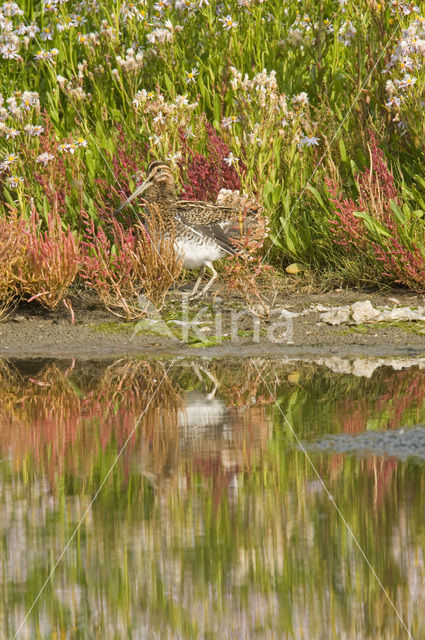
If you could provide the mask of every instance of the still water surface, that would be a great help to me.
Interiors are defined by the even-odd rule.
[[[425,413],[425,377],[417,366],[397,371],[383,365],[370,377],[334,372],[324,365],[258,360],[168,361],[120,360],[114,363],[0,362],[0,638],[23,638],[110,639],[193,638],[372,639],[425,638],[425,515],[424,511],[425,447],[421,445]],[[42,587],[86,511],[87,515],[40,595]],[[341,516],[345,519],[371,566],[366,562]],[[339,509],[339,514],[317,475],[322,479]]]

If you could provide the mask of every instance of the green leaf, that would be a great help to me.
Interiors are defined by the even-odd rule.
[[[264,186],[263,191],[263,198],[264,200],[273,192],[274,186],[269,180],[267,180]]]
[[[11,193],[6,189],[5,188],[3,192],[6,199],[11,205],[16,206],[16,203]]]
[[[284,249],[284,247],[280,239],[280,236],[276,234],[271,233],[269,236],[269,237],[273,244],[281,249]]]
[[[110,114],[118,123],[122,121],[122,113],[119,109],[112,107],[110,107],[109,112]]]
[[[390,201],[390,207],[395,216],[396,220],[402,225],[404,226],[406,222],[406,220],[402,211],[395,201],[391,200]]]
[[[281,200],[282,194],[282,189],[283,189],[282,185],[279,184],[275,186],[275,187],[272,194],[272,202],[275,207]]]
[[[356,163],[353,159],[350,159],[350,165],[352,170],[352,174],[355,176],[359,173],[359,169],[357,164]]]
[[[214,119],[217,124],[220,124],[221,120],[221,100],[219,95],[215,93],[214,98]]]
[[[215,346],[219,344],[226,339],[224,336],[217,336],[205,337],[205,338],[197,336],[192,338],[190,338],[188,343],[191,348],[202,348]]]
[[[307,185],[307,189],[311,192],[320,206],[327,212],[328,212],[328,208],[326,207],[324,203],[321,195],[317,189],[311,185],[309,185],[311,184]]]
[[[95,164],[92,151],[89,149],[86,150],[85,158],[85,162],[88,169],[89,174],[93,179],[96,175],[96,173]]]
[[[297,239],[294,235],[293,230],[289,223],[282,217],[280,217],[280,221],[282,226],[283,233],[284,235],[286,248],[288,249],[291,254],[296,255],[298,251],[297,246]]]
[[[204,102],[209,109],[212,109],[210,93],[208,88],[205,85],[202,74],[200,73],[197,78],[197,81],[201,95],[204,101]]]
[[[339,142],[339,147],[342,161],[345,162],[346,162],[347,158],[347,155],[345,145],[342,139],[340,139]]]
[[[389,231],[380,223],[365,212],[361,211],[353,212],[353,215],[364,220],[366,228],[370,231],[376,236],[381,237],[390,237],[391,235]]]
[[[168,91],[171,97],[173,97],[174,93],[174,85],[172,81],[166,72],[164,72],[164,76],[163,74],[165,84]]]
[[[283,207],[287,217],[289,217],[291,210],[291,196],[290,192],[288,192],[285,197],[282,201]]]
[[[417,182],[425,189],[425,179],[423,177],[416,174],[414,176],[414,180]]]

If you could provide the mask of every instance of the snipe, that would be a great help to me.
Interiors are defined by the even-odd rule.
[[[188,269],[202,267],[202,272],[189,296],[203,296],[218,277],[213,265],[214,261],[227,255],[233,255],[238,251],[229,238],[229,234],[235,229],[234,224],[238,218],[238,211],[233,207],[201,201],[186,201],[177,199],[176,195],[174,174],[168,164],[162,161],[154,161],[149,165],[145,181],[137,187],[127,200],[116,209],[115,214],[129,204],[138,196],[146,192],[145,201],[156,205],[165,224],[174,229],[175,244],[179,255],[183,260],[183,266]],[[201,292],[197,295],[198,289],[206,267],[211,270],[212,276]]]

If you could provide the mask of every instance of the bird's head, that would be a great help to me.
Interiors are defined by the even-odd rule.
[[[162,193],[165,195],[170,196],[174,195],[175,179],[172,171],[169,165],[163,161],[155,161],[149,164],[144,182],[139,185],[126,201],[121,204],[115,211],[116,214],[123,208],[129,204],[138,196],[148,190],[153,190],[157,196]]]

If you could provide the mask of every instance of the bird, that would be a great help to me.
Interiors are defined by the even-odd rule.
[[[230,237],[235,231],[236,219],[242,217],[235,207],[203,201],[196,201],[178,200],[176,192],[175,178],[171,167],[167,162],[157,160],[150,163],[148,167],[145,179],[135,190],[114,212],[116,214],[144,192],[146,204],[155,204],[161,216],[165,228],[172,228],[174,232],[174,241],[177,251],[178,257],[183,259],[183,268],[193,269],[201,267],[201,273],[188,297],[202,297],[210,288],[218,276],[213,264],[216,260],[228,255],[235,255],[238,251],[237,247],[231,242]],[[211,271],[212,276],[202,290],[198,292],[199,287],[206,268]]]

